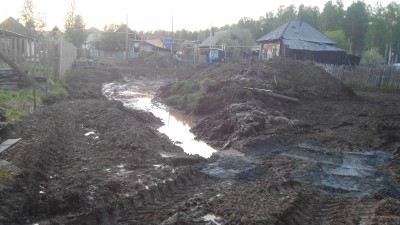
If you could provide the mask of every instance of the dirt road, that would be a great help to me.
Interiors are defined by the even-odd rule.
[[[400,113],[399,93],[374,90],[353,91],[336,80],[326,79],[323,84],[314,80],[313,73],[325,79],[323,72],[311,65],[284,61],[265,65],[253,62],[218,64],[211,67],[194,69],[177,65],[169,68],[149,66],[142,62],[121,66],[121,70],[74,70],[68,79],[69,95],[61,99],[50,99],[50,103],[10,129],[1,138],[23,138],[18,144],[0,155],[0,160],[6,160],[19,168],[15,175],[15,181],[0,191],[0,224],[214,224],[400,224],[399,158],[400,128]],[[198,136],[213,145],[221,147],[221,151],[209,159],[187,155],[156,130],[161,121],[146,112],[126,109],[120,102],[108,100],[101,95],[101,84],[121,78],[121,72],[133,79],[155,79],[170,82],[184,78],[194,79],[198,76],[219,74],[220,81],[204,98],[226,103],[208,113],[203,113],[194,130]],[[260,88],[259,81],[270,83],[271,79],[278,79],[268,86],[277,93],[299,99],[300,104],[271,97],[238,87]],[[294,77],[295,73],[290,71],[303,74],[301,81]],[[280,71],[282,63],[286,63],[285,71]],[[292,86],[294,79],[300,85]]]

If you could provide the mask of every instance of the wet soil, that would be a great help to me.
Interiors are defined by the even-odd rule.
[[[400,113],[399,93],[379,90],[353,90],[325,73],[322,69],[309,62],[279,60],[266,63],[254,62],[232,62],[194,69],[166,59],[159,64],[160,58],[153,56],[145,60],[119,65],[119,69],[103,70],[73,70],[67,79],[68,95],[57,99],[49,99],[48,103],[23,121],[9,128],[2,138],[23,138],[20,142],[0,155],[0,160],[6,160],[20,169],[13,183],[0,191],[0,224],[221,224],[399,224],[400,190],[399,144],[400,140]],[[195,79],[199,76],[211,76],[219,82],[204,96],[202,104],[215,106],[201,112],[193,130],[198,137],[221,149],[209,159],[189,155],[156,130],[162,123],[149,112],[125,108],[121,102],[108,100],[101,93],[101,85],[122,78],[121,74],[145,83],[170,83],[183,79]],[[257,89],[267,89],[292,100],[269,95]],[[215,218],[215,222],[203,218]]]

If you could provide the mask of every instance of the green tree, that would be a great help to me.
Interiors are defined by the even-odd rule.
[[[385,20],[386,14],[386,8],[384,7],[379,3],[377,3],[375,7],[372,8],[370,14],[371,14],[370,21],[367,34],[366,41],[367,46],[369,49],[376,48],[379,53],[383,54],[385,51],[385,46],[387,42],[388,44],[389,39],[388,30],[388,26]]]
[[[260,17],[261,28],[262,34],[260,37],[270,32],[275,29],[282,24],[278,25],[278,24],[276,21],[277,19],[273,12],[267,12],[265,17]]]
[[[75,8],[75,1],[72,1],[70,10],[68,11],[66,16],[64,25],[65,31],[64,35],[65,35],[66,40],[70,42],[76,46],[79,50],[81,49],[83,44],[86,42],[87,34],[84,21],[81,15],[77,14]]]
[[[292,20],[298,19],[297,18],[297,14],[298,16],[297,9],[294,5],[290,5],[285,8],[284,6],[280,6],[277,11],[276,15],[276,19],[274,21],[274,27],[276,28]]]
[[[255,20],[251,18],[245,17],[241,19],[240,19],[237,25],[239,29],[246,29],[254,36],[252,37],[258,38],[264,35],[264,33],[262,27],[262,21],[260,20]]]
[[[308,6],[304,6],[302,3],[299,7],[298,12],[298,18],[308,23],[315,28],[318,28],[318,21],[320,14],[319,8],[317,7]]]
[[[364,53],[360,63],[361,65],[369,67],[376,67],[380,66],[384,63],[384,59],[379,53],[376,49],[373,49],[369,50]]]
[[[388,35],[387,42],[387,43],[389,47],[388,51],[398,54],[399,49],[400,33],[400,4],[396,3],[397,2],[393,2],[389,4],[388,4],[386,8],[385,19],[385,23],[387,24],[387,28],[385,33]]]
[[[117,30],[122,26],[120,25],[114,24],[104,25],[104,31],[100,39],[100,44],[99,48],[106,51],[121,51],[125,50],[126,46],[125,45],[125,38],[126,38],[124,33],[118,33]],[[147,35],[142,32],[142,33],[138,34],[143,38]]]
[[[324,6],[324,8],[319,18],[320,28],[323,32],[328,31],[340,30],[342,27],[344,19],[344,14],[343,3],[341,0],[337,0],[335,5],[330,1],[326,2]]]
[[[36,31],[38,31],[42,32],[44,28],[46,25],[43,18],[40,14],[41,13],[36,13],[35,10],[36,7],[33,0],[25,0],[23,6],[23,8],[21,12],[21,16],[22,20],[24,23],[25,27],[29,29],[31,33],[31,35],[34,35]]]
[[[252,35],[249,31],[250,30],[238,28],[239,27],[235,26],[230,28],[226,34],[222,39],[222,42],[226,44],[228,48],[227,53],[232,55],[239,56],[241,53],[245,52],[249,52],[252,46],[256,44],[254,39]],[[229,48],[231,46],[236,46],[236,48]],[[240,48],[237,46],[241,46]]]
[[[350,39],[351,45],[351,52],[357,55],[361,55],[364,49],[365,43],[366,34],[368,29],[369,17],[365,3],[361,1],[353,2],[347,9],[346,14],[344,22],[344,30],[346,37]]]
[[[337,47],[338,47],[345,50],[349,50],[350,48],[350,42],[348,38],[347,39],[343,30],[336,30],[334,31],[329,31],[325,32],[325,35],[329,38],[337,43]]]

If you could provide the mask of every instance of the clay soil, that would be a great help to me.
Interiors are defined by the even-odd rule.
[[[67,79],[68,94],[62,97],[48,99],[46,104],[22,121],[7,128],[0,138],[22,138],[19,143],[0,154],[0,159],[12,164],[8,169],[14,174],[14,181],[0,190],[0,224],[171,224],[396,224],[400,224],[400,97],[399,91],[348,87],[312,63],[279,59],[267,62],[242,61],[221,63],[194,69],[165,56],[151,57],[146,60],[142,59],[124,65],[115,65],[113,69],[73,69]],[[182,79],[192,80],[209,77],[217,81],[207,91],[200,102],[204,110],[192,113],[200,118],[193,129],[196,136],[221,150],[209,159],[184,154],[183,150],[157,131],[162,122],[149,113],[125,108],[120,102],[108,100],[101,93],[102,84],[124,78],[161,82],[167,85],[160,89],[159,98],[166,98],[172,83]],[[216,222],[206,219],[215,217]]]

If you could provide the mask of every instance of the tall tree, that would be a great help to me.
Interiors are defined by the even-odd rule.
[[[284,6],[280,6],[277,11],[276,16],[275,24],[275,27],[277,27],[297,18],[297,9],[294,5],[290,5],[285,8]]]
[[[108,51],[121,51],[125,50],[126,46],[125,45],[125,35],[127,34],[115,32],[119,29],[120,29],[121,25],[113,24],[109,24],[111,25],[105,25],[104,27],[104,31],[100,39],[100,49]],[[143,32],[140,37],[144,38],[145,34]]]
[[[329,31],[325,32],[325,35],[329,38],[337,43],[337,47],[338,47],[345,50],[350,50],[350,45],[351,47],[350,41],[348,38],[347,39],[343,30],[336,30],[334,31]]]
[[[366,34],[368,29],[369,17],[365,3],[361,1],[357,1],[352,3],[347,9],[345,18],[344,22],[344,30],[347,38],[349,38],[351,43],[351,53],[358,55],[362,55],[364,49],[365,43]]]
[[[319,26],[321,30],[325,32],[328,31],[333,31],[343,29],[342,27],[344,19],[344,13],[343,4],[342,0],[337,0],[335,5],[331,2],[333,1],[328,1],[324,6],[324,8],[320,16],[319,20],[320,24]]]
[[[25,0],[23,6],[23,8],[21,12],[22,21],[24,22],[25,27],[29,29],[31,32],[31,34],[34,34],[36,30],[37,31],[43,31],[43,30],[46,25],[43,18],[40,14],[40,13],[35,12],[36,8],[36,7],[33,0]]]
[[[243,48],[228,48],[227,50],[228,54],[231,54],[237,56],[243,52],[249,52],[251,48],[251,46],[253,46],[256,44],[254,39],[252,35],[249,31],[250,30],[238,28],[237,26],[232,26],[228,31],[224,37],[222,39],[224,43],[228,46],[246,46]]]
[[[366,40],[367,48],[370,49],[376,49],[377,51],[383,55],[385,51],[385,46],[388,42],[389,40],[389,36],[387,31],[388,27],[385,20],[386,12],[386,8],[384,7],[379,3],[377,3],[371,10],[370,14],[371,14]]]
[[[64,24],[65,32],[64,34],[66,39],[67,40],[73,44],[79,49],[81,49],[83,44],[86,42],[87,33],[85,28],[85,24],[83,19],[81,15],[77,14],[75,8],[75,1],[72,1],[70,10],[67,13]]]
[[[253,18],[243,17],[245,18],[240,19],[237,25],[239,26],[237,27],[241,29],[245,29],[249,30],[253,37],[258,38],[265,34],[264,33],[261,26],[262,26],[261,21],[252,19]]]
[[[302,4],[299,6],[298,13],[298,18],[305,21],[315,28],[318,28],[318,21],[320,14],[319,8],[314,6],[315,7],[310,6],[306,6]]]
[[[397,2],[393,2],[389,4],[388,4],[386,8],[385,18],[385,22],[387,25],[387,29],[386,33],[388,34],[388,43],[387,43],[389,48],[388,51],[397,55],[397,60],[398,62],[400,56],[399,52],[400,44],[400,4],[396,3]],[[392,61],[393,63],[396,58],[396,55],[395,58],[391,57],[391,56],[386,58],[391,58],[391,63]]]

